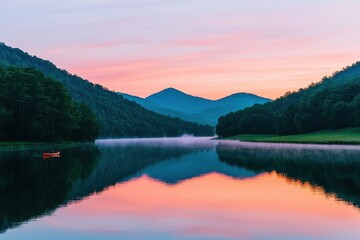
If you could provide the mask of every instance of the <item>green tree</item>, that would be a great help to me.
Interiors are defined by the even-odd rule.
[[[83,105],[78,106],[71,98],[62,84],[50,78],[46,77],[41,73],[33,69],[27,68],[11,68],[0,70],[0,138],[3,140],[24,140],[31,141],[38,140],[42,141],[53,140],[79,140],[84,141],[93,140],[98,136],[99,128],[96,118],[89,108]]]

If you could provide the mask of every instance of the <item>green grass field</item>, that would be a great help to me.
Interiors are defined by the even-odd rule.
[[[360,128],[346,128],[348,129],[328,130],[304,134],[283,136],[258,134],[247,134],[230,137],[223,139],[230,140],[235,140],[251,142],[268,142],[291,143],[307,143],[330,144],[360,144]]]

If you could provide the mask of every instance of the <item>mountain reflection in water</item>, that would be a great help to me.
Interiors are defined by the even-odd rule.
[[[239,148],[229,145],[220,143],[217,147],[217,152],[220,160],[231,165],[248,169],[258,173],[275,171],[289,179],[303,183],[308,183],[314,186],[320,187],[326,192],[330,194],[334,194],[339,198],[357,206],[360,207],[360,151],[357,147],[351,148],[344,146],[329,146],[329,148],[315,145],[311,148],[296,144],[268,144],[267,147],[249,147]]]
[[[2,194],[0,209],[0,230],[8,239],[37,238],[45,236],[55,239],[90,237],[99,238],[123,237],[127,239],[199,239],[203,238],[228,239],[243,237],[247,239],[280,239],[290,237],[317,239],[321,236],[335,239],[340,233],[350,239],[360,232],[356,230],[360,224],[360,214],[358,209],[360,202],[360,147],[336,146],[313,146],[274,144],[256,144],[209,140],[204,138],[185,138],[181,139],[153,139],[109,140],[98,141],[95,145],[78,146],[62,150],[61,159],[42,159],[35,155],[39,151],[35,149],[18,152],[0,151],[0,190]],[[336,226],[339,231],[334,234],[329,226]],[[38,219],[25,225],[19,225],[32,219]],[[14,230],[7,230],[17,226]]]

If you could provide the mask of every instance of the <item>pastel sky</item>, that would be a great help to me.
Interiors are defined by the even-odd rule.
[[[320,81],[322,77],[360,60],[360,1],[355,0],[178,0],[19,0],[0,0],[0,41],[14,47],[20,48],[31,54],[54,62],[57,66],[110,89],[144,97],[167,87],[174,87],[191,94],[216,99],[235,92],[249,92],[271,98],[279,97],[289,90],[296,90],[313,82]]]

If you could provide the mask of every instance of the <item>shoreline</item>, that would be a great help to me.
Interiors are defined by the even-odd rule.
[[[321,131],[302,134],[294,135],[287,135],[281,136],[270,134],[244,134],[228,137],[220,138],[216,138],[219,140],[227,140],[247,142],[280,143],[285,143],[292,144],[290,143],[303,144],[311,144],[344,145],[360,145],[360,128],[345,128],[347,129],[329,130],[325,130]]]
[[[49,148],[51,145],[51,148],[61,149],[80,145],[85,144],[95,144],[95,140],[94,142],[73,142],[69,141],[59,142],[40,142],[20,141],[4,142],[0,142],[0,149],[1,151],[14,150],[23,150],[30,149],[45,148]]]
[[[252,143],[275,143],[282,144],[298,144],[325,145],[360,145],[360,141],[355,141],[351,142],[345,141],[326,141],[322,142],[318,141],[260,141],[242,140],[237,139],[221,138],[217,138],[213,140],[221,140],[234,141]]]

